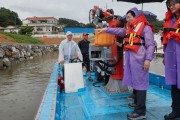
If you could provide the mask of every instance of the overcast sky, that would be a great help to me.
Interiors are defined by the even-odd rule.
[[[26,18],[35,16],[40,17],[54,16],[56,18],[67,18],[76,20],[80,22],[87,23],[89,22],[89,17],[88,19],[89,14],[89,10],[93,8],[94,5],[98,5],[101,8],[105,10],[106,9],[106,5],[107,3],[107,8],[110,8],[114,10],[115,15],[119,15],[124,16],[127,11],[133,7],[137,7],[138,9],[142,8],[142,4],[137,5],[137,4],[122,2],[118,2],[115,0],[105,0],[0,0],[0,7],[4,7],[14,11],[17,12],[21,20]],[[152,13],[156,14],[158,19],[162,20],[164,17],[166,11],[166,7],[164,2],[162,3],[146,3],[143,5],[143,10],[152,12]]]

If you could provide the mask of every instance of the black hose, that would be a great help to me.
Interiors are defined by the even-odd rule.
[[[105,68],[97,61],[95,61],[96,65],[103,71],[108,74],[112,74],[112,72],[107,70],[107,68]]]
[[[118,56],[118,58],[117,62],[113,64],[109,64],[101,60],[97,61],[98,63],[102,63],[108,67],[113,67],[117,65],[120,61],[121,60],[123,55],[119,55],[121,56]]]
[[[117,46],[118,50],[118,58],[117,62],[113,64],[109,64],[101,60],[97,61],[95,61],[95,62],[99,68],[103,71],[108,74],[112,74],[112,72],[107,70],[109,66],[110,67],[113,67],[117,65],[119,63],[123,56],[123,47],[121,47]],[[119,42],[122,42],[122,38],[118,37],[120,38],[117,38],[118,43]],[[101,65],[102,63],[104,66],[104,67]]]

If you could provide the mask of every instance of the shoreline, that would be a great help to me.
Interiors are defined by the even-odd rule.
[[[58,51],[58,45],[47,45],[31,44],[18,44],[12,43],[14,44],[7,44],[9,43],[4,44],[0,43],[0,70],[3,69],[5,69],[15,63],[19,63],[19,62],[27,60],[32,59],[37,56],[41,56],[50,52],[53,52]]]

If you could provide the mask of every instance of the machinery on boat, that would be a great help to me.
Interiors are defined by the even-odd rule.
[[[123,77],[123,38],[105,33],[98,33],[98,28],[106,27],[108,26],[112,28],[120,27],[124,27],[124,22],[122,17],[117,15],[114,15],[114,13],[112,9],[108,9],[105,11],[98,7],[99,6],[94,6],[94,8],[90,10],[89,14],[89,18],[90,22],[91,23],[95,24],[97,28],[95,31],[95,39],[94,43],[91,43],[89,47],[89,52],[91,71],[95,71],[96,77],[97,82],[93,83],[94,86],[99,86],[97,83],[104,81],[104,87],[108,92],[113,93],[117,93],[121,92],[122,88],[121,81]],[[69,80],[65,80],[70,76],[75,76],[70,78],[75,78],[77,75],[74,75],[69,72],[72,68],[76,68],[77,70],[77,67],[72,67],[73,64],[71,62],[75,62],[74,60],[69,63],[71,64],[65,64],[65,70],[63,76],[59,76],[58,80],[61,90],[63,90],[65,84],[65,92],[67,87],[67,83],[63,84]],[[128,91],[127,87],[123,87],[123,92]],[[81,75],[79,73],[80,79],[82,79]],[[78,70],[81,69],[81,67],[78,67]],[[68,71],[68,72],[65,71],[69,70]]]
[[[97,29],[95,31],[95,39],[94,43],[90,44],[89,49],[90,47],[89,52],[91,63],[92,69],[94,65],[95,66],[96,66],[95,72],[96,72],[98,81],[105,81],[105,87],[107,91],[112,92],[121,92],[119,88],[119,84],[121,87],[121,81],[123,77],[123,38],[116,36],[111,35],[113,37],[108,37],[110,36],[109,34],[105,33],[98,33],[98,28],[109,27],[114,28],[119,27],[123,27],[124,25],[124,21],[122,17],[117,15],[114,15],[114,13],[112,9],[103,10],[97,6],[94,6],[94,8],[90,10],[89,15],[89,22],[95,24]]]

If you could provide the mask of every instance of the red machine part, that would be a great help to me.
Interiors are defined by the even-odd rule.
[[[110,76],[112,79],[121,80],[123,79],[123,56],[122,58],[117,65],[113,68],[115,71],[116,72],[112,72],[114,73]],[[111,19],[106,21],[109,25],[109,27],[114,28],[118,27],[121,23],[122,24],[117,18],[116,16]],[[115,44],[111,46],[112,54],[112,58],[116,58],[117,61],[118,59],[118,49],[116,44]],[[106,18],[112,16],[112,14],[106,11],[102,11],[104,16],[104,18]],[[95,12],[98,8],[98,6],[94,6],[94,10]],[[118,41],[116,40],[120,38],[118,37],[116,37],[115,41]]]
[[[58,77],[58,85],[60,85],[60,91],[64,90],[64,78],[62,77]]]
[[[124,79],[123,78],[123,56],[122,58],[117,65],[113,68],[115,71],[110,77],[113,79],[120,80]],[[111,46],[112,53],[112,57],[116,57],[114,58],[118,59],[118,54],[117,50],[118,52],[117,45],[115,44]]]
[[[122,58],[116,66],[114,67],[115,73],[110,76],[112,79],[121,80],[123,79],[123,56]],[[116,19],[118,18],[114,18],[112,19],[107,21],[107,22],[111,28],[115,28],[119,26],[121,23]],[[111,46],[112,53],[112,57],[115,57],[117,61],[118,57],[118,49],[116,44],[115,44]],[[115,42],[118,38],[120,37],[116,37]]]

